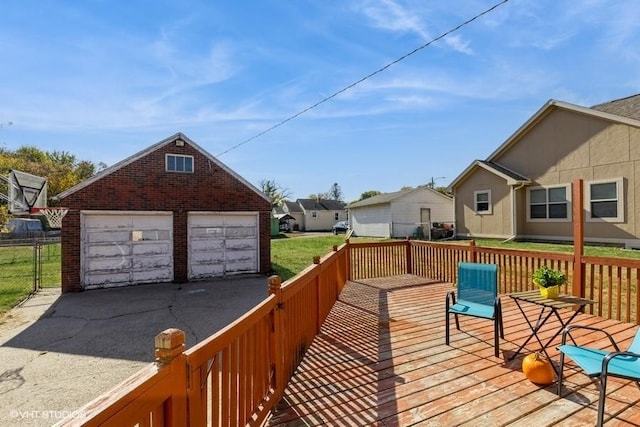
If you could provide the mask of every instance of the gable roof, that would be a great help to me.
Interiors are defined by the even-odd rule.
[[[387,193],[380,194],[369,198],[352,203],[348,205],[349,209],[380,204],[390,203],[395,200],[403,197],[410,193],[421,190],[426,190],[431,192],[450,201],[453,200],[448,196],[428,187],[417,187],[411,189],[403,190],[395,192]]]
[[[495,162],[479,160],[475,160],[472,164],[467,167],[448,187],[449,190],[453,188],[462,180],[475,169],[478,167],[482,168],[496,175],[501,177],[507,181],[507,185],[531,184],[530,179],[523,175],[509,169]]]
[[[336,200],[326,199],[297,199],[298,204],[302,207],[303,210],[344,210],[346,206],[344,202]]]
[[[528,132],[547,116],[557,109],[565,110],[635,127],[640,128],[640,94],[629,97],[597,105],[591,108],[551,99],[546,103],[491,154],[487,158],[484,162],[476,160],[451,182],[448,188],[450,190],[462,182],[471,171],[480,166],[495,173],[499,171],[498,175],[505,176],[507,180],[515,177],[504,173],[506,169],[493,161],[508,150]]]
[[[285,199],[284,204],[285,206],[286,204],[286,211],[290,213],[302,213],[303,211],[301,207],[298,203],[292,201],[286,200]],[[284,208],[282,212],[285,212]]]
[[[247,181],[197,144],[180,132],[179,132],[121,161],[116,163],[100,172],[72,187],[58,194],[53,198],[60,200],[82,189],[103,178],[144,157],[150,153],[164,146],[175,142],[176,140],[181,139],[190,146],[202,154],[202,155],[249,188],[266,200],[270,202],[270,199],[256,187]]]

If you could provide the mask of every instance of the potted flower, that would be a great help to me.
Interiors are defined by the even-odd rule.
[[[539,287],[542,298],[557,298],[559,294],[559,287],[567,281],[566,275],[561,270],[552,269],[545,265],[543,265],[534,272],[532,277],[533,281]]]

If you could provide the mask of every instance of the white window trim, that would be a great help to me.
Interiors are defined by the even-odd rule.
[[[188,155],[178,154],[168,153],[166,154],[165,155],[165,170],[166,172],[175,173],[194,173],[195,167],[195,163],[194,156]],[[192,170],[188,171],[184,171],[172,170],[169,169],[168,160],[169,156],[172,156],[178,158],[190,158],[191,160],[191,166]]]
[[[491,190],[480,190],[478,191],[474,191],[474,210],[475,214],[480,215],[491,215],[492,213],[492,197]],[[478,204],[477,195],[480,194],[487,194],[488,196],[488,209],[485,211],[479,211],[478,208]]]
[[[572,197],[571,184],[561,184],[559,185],[544,185],[533,187],[528,187],[526,194],[526,214],[527,222],[572,222]],[[530,193],[533,190],[559,188],[561,188],[564,187],[567,200],[567,218],[531,218],[531,212],[530,208],[531,204]],[[547,206],[549,203],[547,200]]]
[[[590,181],[585,181],[584,185],[585,185],[584,193],[585,197],[585,213],[586,211],[585,220],[587,222],[596,222],[619,223],[624,223],[625,219],[624,212],[625,203],[624,180],[621,176],[617,178],[605,179]],[[614,218],[593,218],[591,215],[591,184],[607,183],[611,183],[616,182],[617,198],[617,208],[618,216]]]

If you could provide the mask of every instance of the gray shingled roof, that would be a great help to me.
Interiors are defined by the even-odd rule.
[[[301,213],[303,212],[301,207],[295,202],[287,200],[285,200],[284,203],[286,204],[287,210],[290,213],[298,212]]]
[[[337,200],[321,199],[298,199],[297,201],[302,208],[306,210],[344,210],[346,206],[345,203]]]
[[[621,116],[637,120],[640,120],[640,94],[636,94],[628,97],[615,100],[592,106],[591,109]]]
[[[478,160],[478,162],[482,163],[512,178],[517,181],[526,181],[530,180],[527,177],[509,169],[497,163],[490,161]]]

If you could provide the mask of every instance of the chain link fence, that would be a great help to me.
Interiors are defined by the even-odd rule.
[[[35,239],[10,239],[6,238],[0,239],[0,312],[4,311],[18,303],[32,293],[42,288],[53,288],[61,286],[61,253],[60,236]]]

